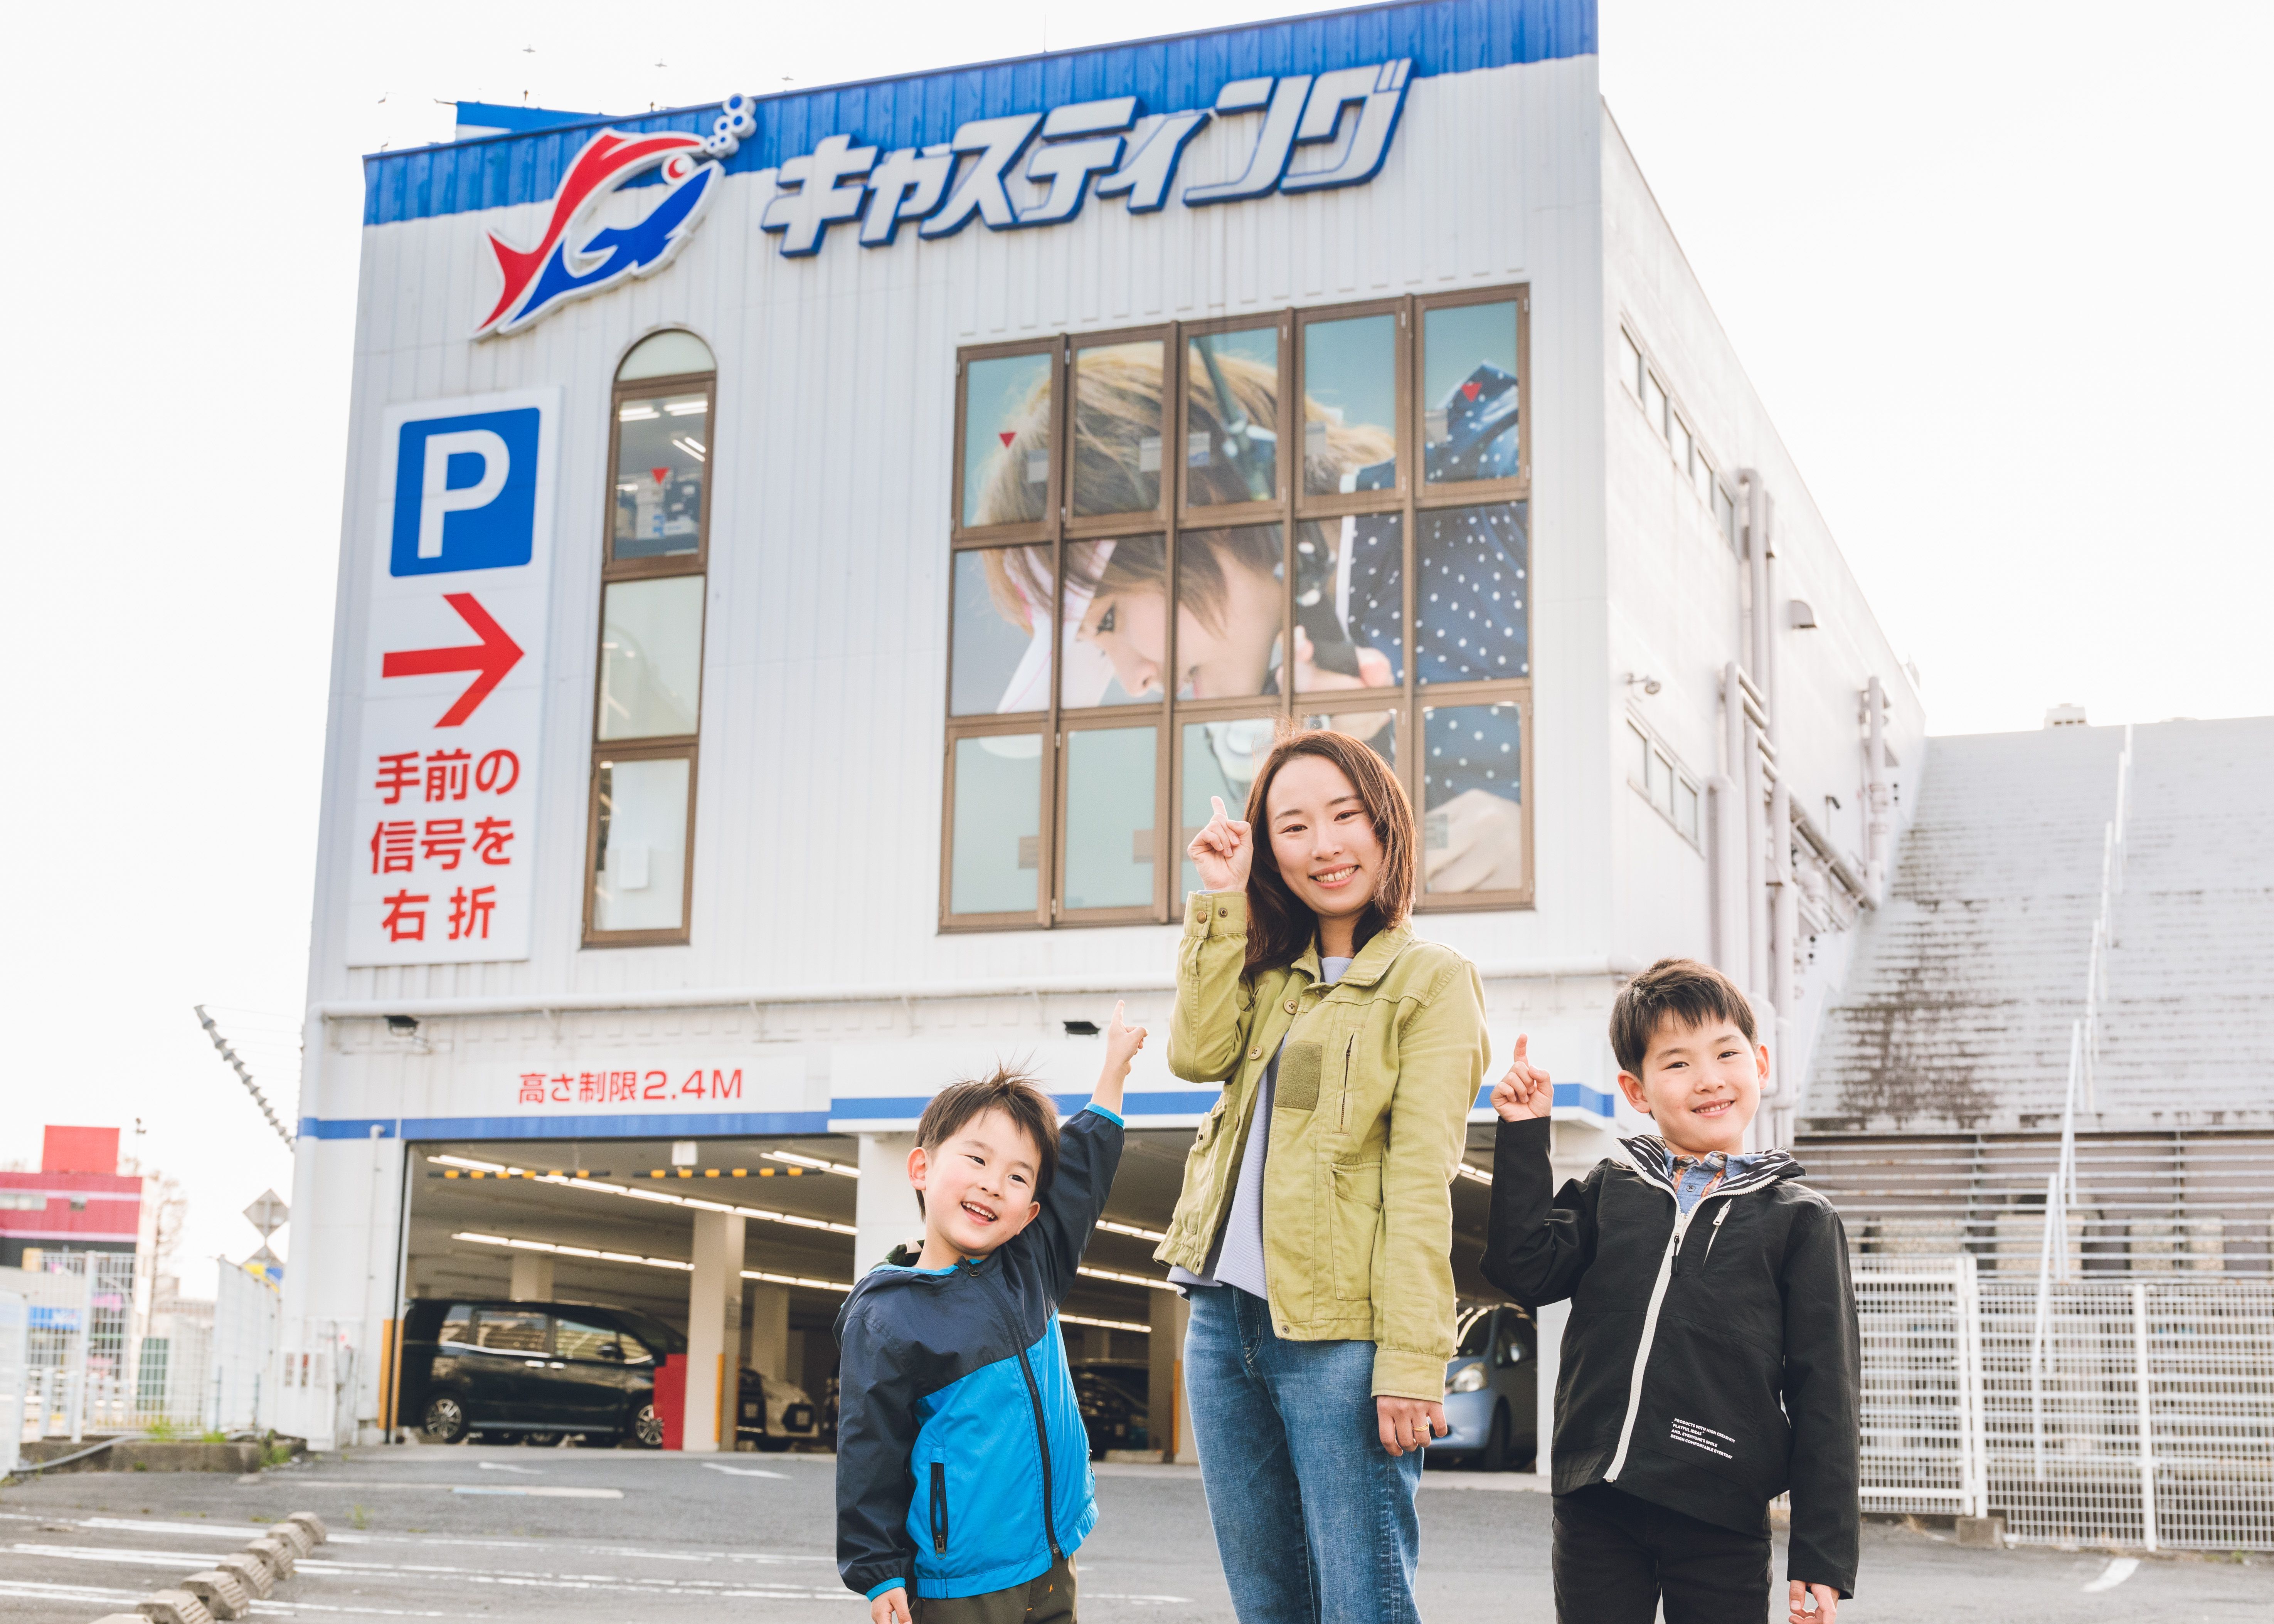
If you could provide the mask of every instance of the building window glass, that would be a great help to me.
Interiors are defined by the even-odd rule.
[[[674,330],[651,335],[624,357],[611,395],[612,480],[601,587],[584,937],[587,946],[682,944],[688,939],[704,645],[716,370],[708,346],[692,334]]]
[[[1655,375],[1645,372],[1643,402],[1646,417],[1653,430],[1663,439],[1668,432],[1669,410],[1667,394]]]
[[[1527,294],[1503,289],[976,348],[960,356],[951,559],[941,920],[949,929],[1168,921],[1198,880],[1182,853],[1217,797],[1239,808],[1277,730],[1289,726],[1338,727],[1375,748],[1430,821],[1425,906],[1525,906],[1531,891],[1525,719],[1530,698]]]
[[[1645,365],[1640,351],[1630,337],[1623,329],[1619,335],[1621,381],[1630,395],[1639,402],[1642,396]]]

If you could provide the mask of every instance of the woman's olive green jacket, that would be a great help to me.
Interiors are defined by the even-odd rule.
[[[1248,919],[1243,894],[1194,892],[1188,899],[1167,1057],[1171,1071],[1192,1082],[1224,1081],[1223,1096],[1201,1124],[1187,1159],[1183,1190],[1157,1259],[1202,1274],[1231,1207],[1264,1071],[1284,1040],[1264,1180],[1263,1247],[1269,1304],[1276,1334],[1291,1341],[1367,1340],[1375,1342],[1373,1393],[1420,1399],[1442,1397],[1445,1365],[1455,1350],[1450,1187],[1489,1054],[1480,982],[1473,966],[1453,949],[1418,940],[1405,926],[1376,934],[1333,986],[1321,986],[1315,944],[1291,965],[1242,981]]]

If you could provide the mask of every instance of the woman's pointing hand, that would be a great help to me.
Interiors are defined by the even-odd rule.
[[[1254,849],[1250,823],[1230,817],[1220,797],[1212,796],[1213,816],[1191,842],[1187,851],[1204,888],[1212,891],[1245,890]]]

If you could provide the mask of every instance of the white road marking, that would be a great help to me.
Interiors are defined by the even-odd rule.
[[[2141,1565],[2139,1559],[2127,1557],[2112,1558],[2099,1575],[2082,1587],[2083,1593],[2103,1592],[2114,1589],[2134,1575]]]
[[[523,1485],[479,1485],[443,1483],[328,1480],[318,1478],[302,1481],[291,1485],[296,1489],[322,1488],[362,1491],[427,1490],[476,1495],[512,1495],[562,1498],[623,1499],[623,1491],[619,1489]]]
[[[511,1463],[488,1461],[481,1461],[477,1463],[479,1470],[531,1475],[545,1475],[541,1470]]]
[[[841,1588],[732,1580],[644,1578],[627,1575],[478,1571],[440,1565],[331,1560],[310,1557],[298,1560],[294,1575],[445,1579],[458,1583],[584,1590],[624,1590],[651,1595],[659,1590],[684,1595],[729,1598],[825,1599],[861,1598]],[[112,1548],[43,1545],[19,1542],[11,1548],[18,1553],[54,1559],[167,1568],[179,1571],[185,1562],[208,1564],[221,1559],[195,1553]],[[293,1602],[294,1606],[313,1606],[317,1604]],[[412,1616],[448,1616],[422,1613]]]
[[[704,1462],[704,1469],[725,1474],[743,1477],[787,1480],[787,1474],[760,1469],[738,1467],[708,1462]]]

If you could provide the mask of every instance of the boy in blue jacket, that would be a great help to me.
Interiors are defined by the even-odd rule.
[[[1088,1107],[1060,1128],[1053,1103],[1023,1076],[1009,1071],[942,1090],[922,1116],[907,1169],[925,1222],[920,1254],[900,1248],[857,1282],[835,1325],[841,1352],[837,1481],[839,1567],[847,1586],[869,1597],[873,1624],[1058,1624],[1075,1618],[1074,1553],[1096,1522],[1088,1444],[1057,1316],[1110,1190],[1122,1148],[1122,1087],[1146,1029],[1126,1026],[1118,1004],[1107,1036],[1107,1060]]]

